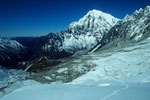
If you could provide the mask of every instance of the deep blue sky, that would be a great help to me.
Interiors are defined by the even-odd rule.
[[[62,30],[66,28],[72,21],[76,21],[80,18],[84,16],[89,10],[96,9],[109,13],[116,17],[121,18],[122,18],[127,14],[132,14],[136,9],[143,8],[148,5],[150,5],[150,0],[0,0],[0,37],[24,36],[39,36],[48,34],[50,32],[57,32]]]

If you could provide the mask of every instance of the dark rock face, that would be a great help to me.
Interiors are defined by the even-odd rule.
[[[41,51],[42,46],[48,42],[50,40],[48,39],[53,39],[55,34],[53,33],[48,34],[47,36],[35,37],[28,37],[24,38],[20,37],[21,38],[17,37],[19,38],[11,38],[17,41],[21,44],[27,47],[34,52],[38,52]]]
[[[1,65],[8,68],[17,68],[18,61],[19,62],[29,60],[30,56],[31,58],[33,54],[34,53],[30,51],[30,50],[23,46],[19,43],[17,41],[8,39],[0,38],[0,65]]]
[[[52,68],[52,67],[57,65],[61,63],[61,61],[59,60],[50,60],[45,57],[42,57],[35,59],[27,62],[25,66],[25,71],[32,72],[30,71],[34,72],[38,72],[42,70],[43,69],[45,69],[50,68],[48,69]]]
[[[49,59],[57,59],[64,58],[72,55],[70,54],[72,53],[67,52],[63,49],[62,48],[63,35],[52,33],[47,34],[49,35],[39,37],[31,38],[27,38],[23,40],[19,40],[15,38],[14,39],[19,42],[23,45],[27,47],[35,53],[35,55],[41,56],[45,56]]]

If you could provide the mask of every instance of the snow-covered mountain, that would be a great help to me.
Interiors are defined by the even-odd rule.
[[[130,41],[131,42],[138,42],[144,39],[145,38],[149,37],[150,23],[149,24],[150,16],[150,7],[148,6],[144,9],[140,9],[134,12],[131,16],[127,15],[124,19],[120,20],[116,18],[115,18],[109,14],[96,10],[92,10],[90,11],[82,18],[79,21],[71,23],[65,30],[58,33],[51,33],[45,36],[40,37],[32,39],[27,43],[31,46],[25,45],[30,48],[31,48],[36,52],[37,52],[43,56],[46,56],[47,58],[54,59],[58,59],[71,56],[79,51],[81,51],[84,53],[88,51],[92,51],[93,52],[103,47],[107,44],[110,49],[112,47],[110,46],[124,45],[128,45]],[[38,61],[37,57],[36,60]]]
[[[4,48],[9,47],[15,50],[19,50],[23,48],[23,46],[19,43],[17,41],[4,38],[0,38],[0,45],[2,50],[2,46]]]
[[[64,36],[63,49],[67,50],[65,51],[73,52],[77,50],[81,50],[86,49],[88,50],[95,46],[98,42],[100,42],[105,33],[106,35],[110,29],[117,23],[119,19],[115,18],[109,14],[101,12],[102,11],[96,10],[91,10],[82,18],[77,22],[75,22],[71,23],[67,29],[63,31]]]
[[[19,42],[26,46],[35,52],[36,52],[36,55],[40,55],[40,58],[39,56],[32,61],[29,61],[30,65],[34,65],[36,66],[32,69],[35,70],[40,67],[37,65],[39,64],[35,65],[35,61],[39,62],[41,57],[42,59],[44,55],[46,58],[54,60],[55,59],[59,59],[71,56],[75,54],[81,53],[85,53],[96,45],[102,40],[103,36],[107,34],[110,29],[117,23],[119,19],[116,18],[111,15],[98,10],[91,10],[82,18],[79,21],[71,23],[66,29],[60,32],[56,33],[49,33],[48,35],[35,38],[27,38],[27,40],[20,40],[19,38],[18,42]],[[55,62],[52,61],[51,63],[47,62],[46,61],[47,65],[52,66],[50,65],[56,62],[54,61]],[[29,66],[27,63],[27,67]],[[43,64],[45,63],[44,61]]]
[[[88,50],[95,46],[98,42],[100,42],[104,34],[108,34],[106,33],[117,23],[119,19],[115,18],[109,14],[101,12],[102,11],[95,10],[91,10],[82,18],[77,22],[74,22],[69,25],[66,30],[60,32],[55,34],[51,34],[50,33],[51,37],[53,36],[54,38],[50,38],[48,42],[42,47],[44,51],[48,52],[49,54],[52,49],[56,50],[54,51],[59,51],[60,54],[62,51],[73,54],[74,53],[80,50]]]
[[[146,66],[149,65],[147,61],[145,61],[147,63],[143,63],[144,61],[142,61],[140,65],[137,65],[135,55],[137,54],[139,58],[137,58],[138,63],[139,62],[141,61],[141,57],[147,59],[149,59],[146,57],[149,57],[149,49],[145,46],[149,46],[146,44],[149,43],[149,39],[147,39],[150,35],[150,7],[148,6],[144,9],[140,9],[139,11],[135,11],[130,17],[129,15],[125,17],[125,18],[121,20],[106,33],[103,38],[99,43],[97,46],[101,45],[102,48],[104,45],[104,48],[100,49],[96,48],[99,52],[94,55],[90,55],[78,57],[70,60],[70,59],[64,63],[61,64],[56,67],[52,68],[50,71],[46,71],[46,76],[48,73],[57,75],[53,76],[49,76],[52,78],[53,81],[53,77],[55,82],[57,76],[58,79],[57,80],[61,80],[66,82],[71,81],[83,74],[84,74],[93,68],[93,66],[101,66],[100,69],[102,71],[108,69],[101,69],[103,66],[107,66],[107,62],[111,62],[112,63],[111,65],[115,66],[117,65],[112,65],[117,63],[114,62],[117,61],[117,56],[120,55],[120,57],[118,57],[118,61],[120,60],[124,60],[124,62],[118,62],[124,65],[128,64],[129,65],[125,67],[135,66],[135,65],[140,67],[138,71],[142,70],[140,68],[142,64],[145,64],[145,72],[150,67]],[[128,57],[119,53],[120,54],[117,53],[115,52],[118,52],[120,51],[129,52],[125,55],[128,55]],[[115,55],[115,53],[116,53],[118,55],[109,58],[109,56],[107,60],[107,56]],[[101,57],[98,56],[105,56],[105,59],[101,61]],[[147,49],[145,50],[147,51],[138,50],[141,48]],[[120,58],[121,57],[125,57],[128,59],[127,60]],[[128,61],[129,58],[132,58],[132,62]],[[133,59],[130,55],[130,51],[133,55]],[[105,49],[105,46],[105,45],[110,48]],[[93,62],[94,59],[98,60],[96,61],[98,62]],[[144,45],[145,43],[144,47],[141,46],[143,42]],[[131,49],[129,48],[126,49],[126,47],[129,47],[130,45]],[[105,64],[103,65],[104,62],[106,62],[106,65]],[[138,52],[143,52],[139,54],[138,53]],[[113,66],[111,70],[113,71]],[[131,52],[131,51],[135,51],[136,52]],[[100,55],[103,54],[104,51],[104,55]],[[140,54],[144,54],[144,55],[140,55]],[[58,70],[62,68],[62,70]],[[118,70],[118,68],[114,71]],[[131,64],[127,63],[130,62]],[[72,32],[71,36],[73,34]],[[108,54],[105,53],[108,52]],[[68,34],[70,33],[65,33]],[[132,71],[131,74],[133,73]],[[69,78],[68,76],[69,73]],[[60,75],[59,73],[60,71]],[[70,74],[71,72],[71,76]]]
[[[19,62],[19,61],[23,61],[28,59],[32,56],[32,52],[25,47],[21,45],[21,44],[14,40],[4,38],[0,38],[0,65],[4,66],[11,67]]]
[[[150,6],[147,6],[147,7],[143,9],[141,7],[140,9],[135,11],[132,15],[126,15],[124,19],[120,20],[115,26],[111,28],[109,32],[104,37],[101,43],[98,43],[102,45],[102,46],[106,44],[111,43],[111,46],[114,42],[114,45],[119,45],[121,43],[126,44],[128,44],[123,42],[138,42],[144,40],[144,39],[149,37],[150,35]]]
[[[89,11],[85,16],[77,21],[72,23],[64,30],[60,32],[56,33],[49,33],[48,35],[35,38],[30,38],[26,40],[24,39],[23,41],[19,40],[16,40],[31,49],[35,52],[39,53],[46,56],[51,59],[57,59],[67,57],[72,55],[76,53],[81,50],[85,52],[89,50],[99,43],[102,39],[104,35],[108,33],[108,32],[119,20],[111,15],[98,10],[94,10],[96,9]]]

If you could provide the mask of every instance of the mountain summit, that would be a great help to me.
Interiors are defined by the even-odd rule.
[[[75,22],[71,23],[69,27],[73,27],[77,25],[86,25],[88,29],[89,28],[92,28],[92,25],[97,25],[95,26],[99,25],[106,25],[104,24],[108,25],[108,24],[110,25],[106,27],[112,26],[116,24],[116,23],[119,19],[116,18],[109,14],[103,12],[99,10],[97,10],[93,9],[95,10],[90,10],[86,15],[77,22]],[[105,26],[101,26],[103,27]],[[88,26],[89,25],[91,26]]]
[[[108,32],[119,20],[111,15],[98,10],[94,10],[96,9],[90,11],[82,18],[78,20],[80,21],[76,21],[72,23],[64,30],[55,34],[52,33],[46,36],[44,40],[48,39],[47,40],[47,44],[46,42],[42,47],[40,47],[44,53],[50,55],[48,58],[61,58],[61,56],[66,56],[74,54],[78,52],[79,51],[87,51],[94,47],[95,45],[101,41],[105,33],[106,35]],[[51,55],[52,53],[53,55],[53,57]],[[59,57],[58,56],[59,54]]]
[[[92,10],[88,12],[83,18],[79,19],[79,21],[78,22],[74,22],[69,25],[66,30],[62,31],[63,32],[58,33],[62,39],[62,46],[61,48],[67,52],[72,53],[74,53],[80,50],[88,50],[95,46],[98,42],[100,42],[104,34],[108,34],[107,33],[110,29],[111,28],[117,23],[119,19],[118,19],[114,17],[109,14],[101,12],[101,11],[96,10]]]

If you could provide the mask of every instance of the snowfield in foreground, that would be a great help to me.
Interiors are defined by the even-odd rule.
[[[48,85],[50,84],[44,85],[39,85],[29,86],[15,90],[15,91],[7,95],[0,99],[1,100],[149,100],[150,96],[150,73],[145,73],[134,77],[130,77],[121,79],[117,79],[104,81],[88,81],[82,84],[75,85],[71,84],[54,84]]]

